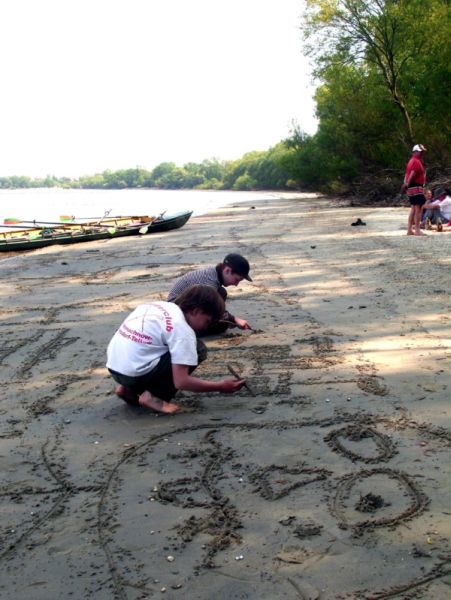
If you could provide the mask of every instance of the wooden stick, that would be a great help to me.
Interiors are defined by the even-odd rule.
[[[238,380],[242,380],[243,378],[235,371],[231,365],[227,365],[229,372]],[[255,393],[249,385],[245,382],[244,385],[244,387],[246,387],[250,393],[251,395],[255,397],[256,395]]]
[[[44,229],[45,227],[46,226],[37,227],[39,226],[27,225],[17,225],[7,224],[5,225],[0,225],[1,228],[8,228],[25,230],[32,229]]]
[[[14,225],[6,223],[5,225],[1,225],[1,227],[27,228],[33,228],[40,229],[49,228],[47,229],[69,228],[73,229],[77,227],[81,228],[84,227],[92,227],[96,226],[106,228],[113,226],[107,224],[93,223],[92,224],[86,223],[74,223],[76,222],[68,223],[61,222],[43,221],[35,221],[37,220],[29,221],[24,220],[22,221],[18,220],[14,222],[21,223],[25,225]],[[5,221],[11,220],[13,219],[5,219]]]

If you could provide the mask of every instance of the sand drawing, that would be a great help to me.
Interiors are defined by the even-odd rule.
[[[364,545],[377,543],[372,533],[380,527],[394,533],[397,527],[412,520],[429,506],[429,499],[413,476],[388,467],[357,468],[343,477],[335,477],[332,469],[303,464],[257,466],[258,452],[251,452],[252,459],[243,462],[243,453],[237,440],[245,441],[252,432],[254,438],[267,438],[269,433],[281,432],[307,436],[315,431],[329,431],[324,437],[325,443],[351,432],[356,445],[358,425],[345,425],[351,416],[345,414],[344,418],[256,424],[244,423],[186,427],[163,433],[127,453],[115,467],[115,472],[109,483],[110,489],[103,492],[99,507],[98,525],[101,540],[115,578],[116,592],[128,586],[128,577],[120,573],[121,555],[123,551],[115,546],[116,534],[120,539],[120,525],[117,534],[108,533],[110,520],[114,515],[119,523],[124,521],[114,512],[121,506],[121,487],[141,479],[140,474],[146,473],[148,483],[137,490],[134,509],[148,513],[149,524],[167,522],[167,529],[152,532],[153,539],[177,557],[183,556],[183,566],[200,578],[210,568],[230,568],[230,562],[241,553],[246,539],[246,523],[253,519],[269,519],[275,502],[290,500],[282,509],[293,515],[282,522],[291,531],[292,541],[325,537],[329,540],[333,528],[349,530],[350,539],[361,538]],[[401,585],[403,592],[447,573],[443,554],[438,550],[434,566],[425,576],[419,577],[420,569],[415,569],[410,584]],[[375,434],[376,428],[385,430],[384,419],[366,415],[361,418],[361,441],[371,436],[379,440],[388,437],[383,433]],[[268,566],[278,559],[275,555],[268,556],[264,549],[265,541],[261,540],[246,549]],[[309,523],[304,517],[307,502],[314,503],[315,496],[321,503],[321,511],[315,511],[322,521]],[[388,452],[383,454],[375,443],[373,463],[387,463],[396,453],[392,444],[387,444]],[[361,456],[356,449],[350,457],[338,450],[351,467],[354,461],[368,462],[368,448],[364,447]],[[392,590],[354,597],[389,598],[399,586],[393,586]],[[423,426],[415,430],[426,432],[442,447],[443,438]],[[186,476],[171,479],[172,468],[179,469],[181,463]],[[164,567],[164,557],[160,556],[154,574]],[[314,495],[303,496],[303,489],[314,486]],[[186,517],[180,521],[180,515],[171,526],[169,515],[181,514]],[[174,585],[183,579],[179,571],[172,579]],[[252,496],[255,501],[244,503],[240,500],[246,495]],[[303,565],[303,559],[291,557],[289,562]],[[268,529],[275,529],[278,523],[273,520],[268,522]],[[152,464],[161,467],[157,473],[150,468],[149,457]],[[225,443],[231,437],[236,442],[232,448]],[[181,450],[167,453],[167,448],[175,447]],[[329,464],[327,454],[323,459],[324,464]],[[254,511],[249,508],[256,505],[259,510]],[[114,502],[109,493],[114,492]]]
[[[0,266],[8,303],[0,318],[0,359],[5,381],[0,390],[0,457],[4,463],[1,488],[0,595],[17,600],[65,598],[107,600],[181,599],[286,600],[446,600],[451,580],[449,477],[451,438],[446,413],[449,401],[448,287],[448,250],[442,252],[397,233],[402,214],[341,207],[323,198],[305,202],[286,198],[228,207],[212,215],[193,218],[189,227],[172,237],[141,238],[138,247],[120,239],[88,248],[57,248],[3,261]],[[249,383],[235,395],[180,393],[181,412],[175,417],[157,416],[125,404],[114,393],[114,385],[105,368],[105,347],[126,313],[149,298],[163,299],[172,279],[194,267],[217,261],[230,246],[252,258],[254,281],[230,292],[230,309],[249,318],[253,331],[231,330],[221,337],[207,339],[208,359],[197,369],[200,376],[216,380],[237,373]],[[434,261],[429,290],[424,290],[424,266]],[[367,224],[366,228],[348,227],[358,213]]]

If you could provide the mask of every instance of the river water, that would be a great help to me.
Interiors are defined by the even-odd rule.
[[[0,224],[4,224],[4,219],[11,218],[29,221],[59,222],[62,215],[73,215],[76,219],[86,217],[95,219],[102,217],[107,213],[112,216],[125,215],[142,215],[157,216],[163,212],[167,215],[186,210],[192,210],[194,215],[204,214],[216,208],[245,201],[253,201],[277,197],[277,193],[257,192],[242,192],[220,191],[132,189],[120,190],[67,190],[56,188],[39,189],[0,190]],[[2,226],[3,231],[8,229]]]

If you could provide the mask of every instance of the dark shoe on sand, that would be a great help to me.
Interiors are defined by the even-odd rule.
[[[353,226],[366,226],[366,223],[361,220],[361,218],[356,218],[358,219],[354,222],[350,224]]]

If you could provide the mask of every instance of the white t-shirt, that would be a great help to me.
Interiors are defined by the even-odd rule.
[[[138,306],[124,321],[109,343],[107,351],[107,368],[128,376],[135,377],[143,375],[151,371],[158,363],[161,356],[169,351],[172,363],[193,366],[198,365],[196,334],[188,324],[181,309],[176,304],[162,301]]]
[[[451,218],[451,196],[447,196],[440,202],[439,207],[441,212],[446,219],[450,220]]]
[[[434,207],[439,208],[441,213],[446,219],[450,220],[451,218],[451,197],[449,196],[444,196],[446,197],[442,200],[438,200],[440,199],[435,200],[431,203]]]

